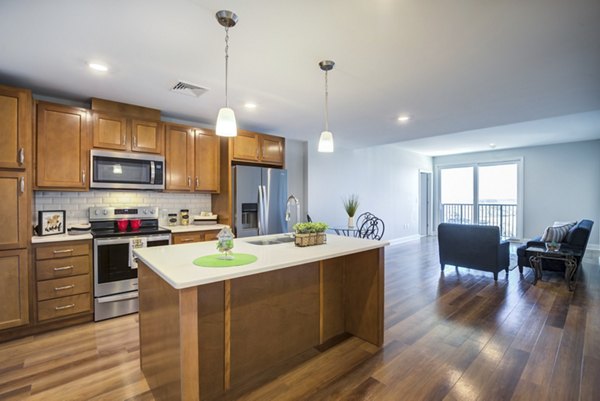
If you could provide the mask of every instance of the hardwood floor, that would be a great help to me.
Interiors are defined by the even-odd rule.
[[[594,400],[600,399],[600,269],[598,252],[588,251],[574,292],[570,292],[558,274],[544,273],[543,281],[532,287],[530,269],[521,277],[516,268],[507,275],[501,273],[498,282],[494,282],[492,274],[447,266],[445,272],[440,274],[435,237],[386,248],[386,318],[385,345],[380,349],[356,338],[350,338],[322,352],[314,351],[314,357],[276,378],[263,377],[262,385],[242,395],[230,393],[228,399],[257,400]],[[137,314],[0,344],[0,400],[154,400],[139,367]]]

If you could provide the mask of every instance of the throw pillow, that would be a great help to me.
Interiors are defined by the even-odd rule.
[[[570,229],[574,225],[568,224],[568,225],[548,227],[545,230],[542,236],[541,241],[546,242],[554,242],[558,243],[562,242],[568,233]]]
[[[567,221],[563,222],[559,221],[555,221],[553,224],[553,227],[568,225],[572,226],[569,228],[571,228],[577,224],[577,221]]]

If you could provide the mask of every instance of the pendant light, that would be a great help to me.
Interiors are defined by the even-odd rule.
[[[332,60],[324,60],[319,63],[321,70],[325,71],[325,130],[321,133],[318,146],[318,152],[330,153],[334,151],[333,134],[329,131],[328,100],[328,71],[332,70],[335,64]]]
[[[225,26],[225,107],[221,108],[219,111],[216,124],[216,136],[233,137],[237,136],[237,126],[234,111],[228,106],[228,68],[229,28],[235,26],[238,20],[238,16],[233,12],[225,10],[221,10],[216,13],[216,17],[220,25]]]

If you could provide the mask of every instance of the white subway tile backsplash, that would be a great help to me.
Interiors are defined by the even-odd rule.
[[[66,225],[88,222],[88,209],[92,207],[109,206],[115,207],[136,205],[143,206],[154,206],[159,207],[161,215],[169,213],[177,213],[182,209],[189,209],[191,215],[198,214],[202,211],[211,211],[211,196],[207,194],[180,194],[144,191],[116,191],[92,190],[88,192],[66,192],[38,191],[34,192],[34,203],[33,222],[37,225],[38,210],[65,210],[67,219]]]

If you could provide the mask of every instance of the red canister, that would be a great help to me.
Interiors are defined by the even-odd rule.
[[[122,220],[118,220],[117,223],[118,230],[121,232],[125,232],[127,229],[129,222],[129,220],[124,219]]]

